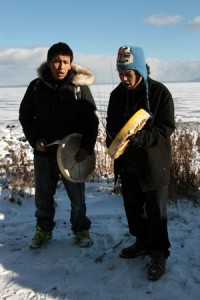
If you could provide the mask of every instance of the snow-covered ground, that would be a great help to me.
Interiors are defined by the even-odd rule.
[[[133,239],[129,235],[121,197],[111,193],[112,188],[109,184],[92,183],[87,185],[86,193],[87,199],[88,214],[92,222],[91,234],[95,245],[88,249],[81,249],[76,243],[70,229],[69,216],[69,201],[62,187],[57,191],[56,200],[57,204],[55,221],[56,225],[53,238],[46,247],[38,250],[30,250],[27,245],[34,232],[34,199],[27,197],[22,200],[22,205],[10,203],[6,197],[7,192],[2,192],[0,203],[1,208],[0,221],[1,230],[0,245],[0,273],[1,277],[0,288],[0,300],[24,300],[29,299],[40,300],[44,299],[87,300],[130,300],[134,299],[165,300],[171,299],[176,300],[199,300],[200,274],[200,241],[199,237],[200,227],[199,217],[200,213],[200,207],[195,208],[190,205],[179,207],[170,206],[168,211],[169,219],[169,232],[171,239],[171,254],[167,263],[166,272],[158,282],[151,282],[147,280],[148,257],[127,260],[119,258],[119,252],[121,248],[132,243]],[[122,244],[114,250],[106,254],[101,262],[96,262],[96,258],[122,239]]]
[[[28,244],[34,233],[35,228],[34,205],[34,194],[27,194],[18,201],[13,203],[9,200],[11,191],[1,188],[0,195],[0,300],[7,300],[125,300],[169,300],[199,300],[200,274],[200,207],[193,207],[191,203],[183,199],[179,205],[168,204],[169,231],[171,246],[171,254],[167,262],[166,271],[159,281],[151,282],[147,280],[148,257],[131,259],[123,259],[119,257],[120,249],[133,243],[135,239],[130,236],[124,211],[122,197],[113,193],[113,181],[104,180],[93,183],[86,183],[86,200],[88,217],[92,220],[91,235],[94,243],[91,248],[81,249],[76,243],[70,228],[69,216],[70,208],[69,200],[62,185],[58,189],[55,197],[57,206],[55,219],[56,225],[53,235],[53,239],[43,248],[35,250],[29,250]],[[15,149],[24,142],[21,141],[22,133],[19,125],[11,129],[4,126],[0,126],[0,162],[5,157],[9,144]],[[6,178],[0,177],[0,185],[4,186]],[[193,110],[198,112],[198,106],[193,105]],[[121,243],[114,250],[110,249],[118,243]],[[99,261],[98,257],[106,253]]]

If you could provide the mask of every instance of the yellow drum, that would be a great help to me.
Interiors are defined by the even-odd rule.
[[[150,114],[146,111],[144,109],[140,109],[133,115],[119,132],[114,139],[108,149],[108,154],[114,159],[118,158],[119,156],[123,154],[129,142],[128,137],[137,133],[137,131],[142,129],[146,123],[150,116]]]

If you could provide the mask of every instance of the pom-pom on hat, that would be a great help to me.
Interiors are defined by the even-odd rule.
[[[141,47],[125,46],[121,46],[118,51],[117,62],[117,69],[129,69],[138,71],[139,74],[143,77],[146,82],[147,78],[147,71],[144,53],[142,48]]]
[[[120,47],[118,51],[117,62],[117,68],[118,70],[123,69],[134,70],[136,71],[143,77],[146,89],[146,108],[149,113],[150,113],[149,97],[148,92],[148,83],[147,79],[148,75],[147,68],[145,60],[145,58],[143,50],[141,47],[137,47],[125,45]]]

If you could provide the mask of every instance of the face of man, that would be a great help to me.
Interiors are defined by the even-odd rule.
[[[68,72],[71,68],[71,65],[70,56],[63,55],[57,54],[59,55],[54,56],[51,61],[48,61],[47,64],[51,71],[52,75],[55,80],[62,80],[67,76]]]
[[[122,83],[128,90],[135,89],[139,84],[142,80],[142,76],[137,72],[133,70],[125,69],[118,69],[119,76]]]

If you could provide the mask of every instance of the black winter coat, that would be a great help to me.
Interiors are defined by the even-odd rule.
[[[165,86],[161,83],[148,78],[149,100],[152,117],[148,121],[143,129],[136,134],[136,143],[127,147],[126,151],[119,158],[115,160],[115,173],[124,171],[133,172],[137,172],[140,179],[142,189],[144,192],[156,189],[169,183],[170,175],[170,166],[171,152],[170,137],[175,128],[174,111],[174,106],[171,94]],[[107,132],[114,138],[115,136],[135,112],[142,108],[146,109],[145,92],[145,87],[143,81],[139,86],[137,90],[128,91],[121,83],[111,92],[107,113]],[[112,140],[107,136],[107,146],[109,146]]]
[[[56,82],[51,79],[50,71],[44,63],[39,69],[39,77],[31,82],[28,87],[20,106],[19,114],[19,118],[25,135],[30,144],[34,149],[34,153],[40,155],[49,155],[48,151],[44,152],[39,152],[35,149],[36,141],[39,139],[44,139],[48,144],[59,140],[72,133],[80,133],[83,135],[81,147],[87,150],[90,155],[93,152],[98,132],[98,119],[95,113],[96,107],[91,93],[89,88],[86,84],[92,80],[92,73],[88,70],[82,67],[76,65],[72,65],[72,70],[68,76],[61,82]],[[76,87],[78,86],[80,90],[76,93]]]

